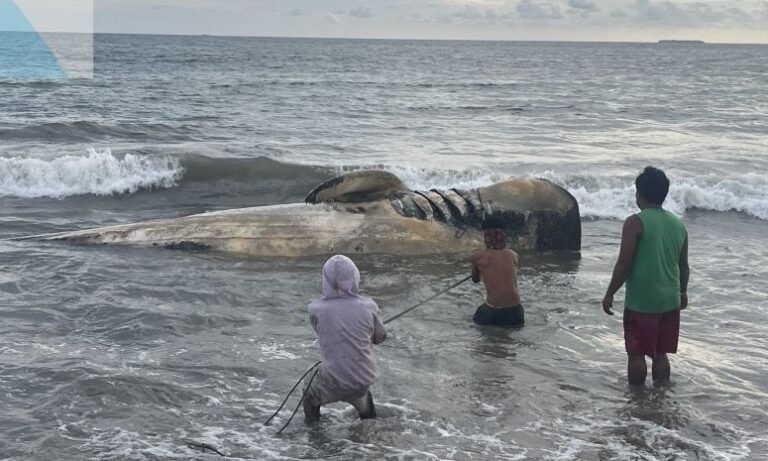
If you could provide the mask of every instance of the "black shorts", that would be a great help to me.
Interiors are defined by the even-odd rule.
[[[522,305],[510,307],[494,308],[486,304],[482,304],[476,311],[473,318],[474,322],[479,325],[512,326],[524,326],[524,311]]]

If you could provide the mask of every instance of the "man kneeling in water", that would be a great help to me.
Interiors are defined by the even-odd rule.
[[[472,256],[472,281],[477,284],[482,278],[486,289],[486,302],[479,307],[474,315],[474,322],[480,325],[519,326],[524,325],[524,311],[520,301],[517,279],[517,275],[519,267],[518,254],[507,247],[506,235],[504,231],[504,221],[497,217],[489,217],[484,220],[482,226],[484,233],[486,249],[479,251]]]
[[[372,345],[382,343],[386,338],[386,331],[378,313],[378,306],[373,300],[358,293],[360,274],[354,263],[347,256],[337,255],[330,258],[323,266],[322,297],[309,305],[310,321],[318,336],[322,360],[319,371],[307,389],[303,404],[305,421],[309,424],[320,420],[320,407],[325,404],[342,401],[354,405],[362,419],[375,418],[376,412],[370,388],[378,378],[378,370]]]

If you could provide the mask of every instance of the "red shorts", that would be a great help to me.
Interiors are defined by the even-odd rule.
[[[661,353],[676,353],[679,335],[680,315],[680,309],[664,313],[643,313],[624,309],[623,321],[626,353],[631,354],[643,354],[652,358]]]

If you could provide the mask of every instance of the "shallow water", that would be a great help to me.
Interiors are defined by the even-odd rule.
[[[625,385],[620,318],[602,315],[599,304],[618,242],[618,222],[586,222],[583,256],[522,254],[521,288],[527,313],[527,326],[515,331],[473,326],[470,315],[483,294],[477,286],[464,285],[389,325],[390,339],[377,349],[383,377],[374,389],[380,420],[360,422],[351,407],[332,405],[319,429],[308,429],[298,417],[280,437],[273,434],[289,413],[285,410],[271,428],[262,425],[297,378],[319,357],[307,319],[305,302],[317,295],[322,259],[279,261],[181,252],[134,249],[88,248],[26,243],[4,243],[2,285],[4,311],[2,364],[4,453],[12,459],[190,459],[184,439],[202,440],[239,459],[331,458],[434,459],[758,459],[766,452],[766,345],[758,306],[765,302],[764,273],[735,269],[758,263],[751,254],[729,255],[731,268],[704,264],[710,253],[728,251],[721,238],[707,237],[711,216],[694,215],[689,218],[692,270],[691,307],[684,313],[679,357],[673,358],[673,381],[670,387],[633,392]],[[379,301],[386,319],[467,275],[466,261],[457,258],[399,259],[382,256],[357,257],[365,291]],[[739,239],[759,246],[767,223],[736,216]],[[728,272],[730,289],[721,279]]]

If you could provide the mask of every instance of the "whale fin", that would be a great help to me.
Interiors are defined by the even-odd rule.
[[[354,202],[367,201],[386,196],[396,191],[407,190],[407,188],[400,178],[389,172],[378,170],[357,171],[333,178],[315,187],[305,198],[306,203],[314,204],[331,201],[342,202]]]

